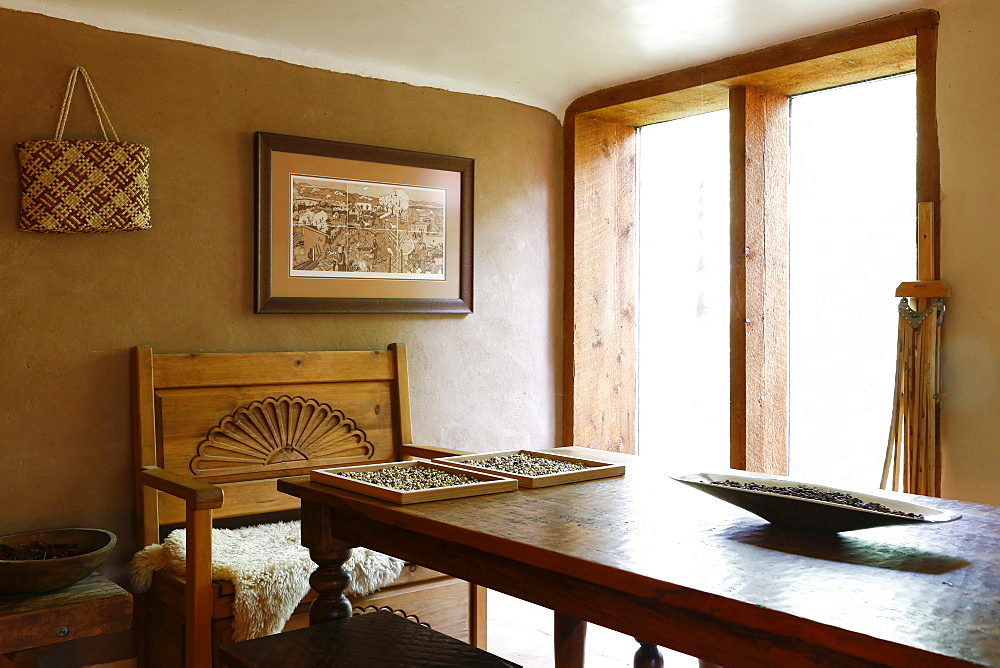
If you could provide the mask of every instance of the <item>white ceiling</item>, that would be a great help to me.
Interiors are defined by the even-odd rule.
[[[963,0],[308,0],[0,0],[0,6],[72,20],[111,30],[182,40],[323,69],[508,99],[549,110],[560,118],[572,99],[596,89],[686,67],[816,33],[913,9]]]

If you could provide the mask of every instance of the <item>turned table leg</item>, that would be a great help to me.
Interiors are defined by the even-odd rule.
[[[302,544],[310,550],[310,557],[318,566],[309,579],[310,585],[318,594],[309,610],[309,624],[314,625],[329,621],[350,617],[352,612],[352,605],[343,593],[350,584],[350,574],[343,568],[351,553],[352,545],[331,536],[331,513],[329,508],[303,500],[302,505]]]
[[[554,612],[554,655],[556,668],[583,668],[585,655],[585,644],[587,623],[579,619],[556,612]]]
[[[663,668],[664,664],[663,658],[656,644],[644,642],[636,638],[640,645],[634,656],[633,663],[633,668]]]

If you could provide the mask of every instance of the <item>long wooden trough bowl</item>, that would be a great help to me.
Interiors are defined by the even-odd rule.
[[[897,525],[931,525],[960,519],[961,515],[918,504],[909,499],[907,495],[886,492],[884,496],[792,480],[782,476],[770,477],[756,474],[738,475],[726,473],[698,473],[682,476],[670,476],[675,480],[754,514],[776,525],[819,533],[833,533]],[[888,513],[820,500],[790,496],[772,492],[738,488],[715,484],[726,480],[738,483],[755,483],[761,485],[790,488],[805,487],[827,492],[836,492],[852,496],[864,502],[874,502],[901,513],[914,513],[916,517]]]

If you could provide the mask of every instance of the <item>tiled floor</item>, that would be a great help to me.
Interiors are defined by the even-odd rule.
[[[490,652],[528,668],[550,668],[554,665],[552,643],[552,611],[491,590],[488,594],[487,607],[487,643]],[[632,658],[638,646],[632,638],[614,631],[590,624],[586,636],[586,668],[631,668]],[[665,668],[698,668],[697,660],[662,649]]]

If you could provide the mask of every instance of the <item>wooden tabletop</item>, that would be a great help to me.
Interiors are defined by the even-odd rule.
[[[33,594],[0,595],[0,654],[10,654],[82,638],[129,629],[131,625],[132,597],[128,592],[98,573],[94,573],[75,584],[52,592]]]
[[[925,505],[964,515],[954,523],[898,526],[827,535],[778,528],[744,511],[669,479],[656,467],[632,459],[623,477],[483,496],[401,506],[297,478],[279,481],[279,488],[330,514],[334,537],[401,557],[579,618],[722,665],[875,665],[914,666],[1000,665],[1000,508],[925,497],[905,497]]]

